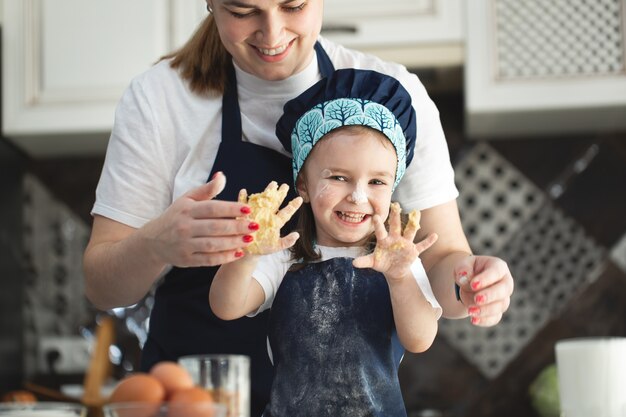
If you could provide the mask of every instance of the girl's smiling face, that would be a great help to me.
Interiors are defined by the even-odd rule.
[[[211,8],[223,45],[232,56],[235,63],[246,72],[268,81],[285,79],[303,70],[311,61],[314,51],[314,46],[321,29],[323,13],[323,0],[206,0]]]
[[[315,217],[317,244],[330,247],[349,246],[363,245],[374,231],[372,216],[377,213],[384,221],[388,216],[397,163],[396,152],[390,141],[381,133],[369,128],[360,127],[354,130],[352,126],[332,131],[315,145],[304,165],[297,183],[297,190],[306,202],[310,202],[313,213]]]

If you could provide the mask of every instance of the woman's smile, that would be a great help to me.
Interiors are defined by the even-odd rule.
[[[251,45],[256,52],[259,57],[266,62],[278,62],[284,59],[288,55],[295,40],[295,39],[288,43],[278,46],[271,48],[265,48]]]

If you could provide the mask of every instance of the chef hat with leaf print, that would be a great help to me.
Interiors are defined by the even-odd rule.
[[[416,137],[416,118],[410,95],[395,78],[371,70],[341,69],[322,79],[297,97],[287,102],[284,107],[284,112],[277,124],[276,133],[284,148],[292,153],[293,176],[295,181],[313,147],[320,139],[333,130],[349,125],[363,125],[381,132],[390,140],[395,149],[398,160],[394,190],[412,159]]]

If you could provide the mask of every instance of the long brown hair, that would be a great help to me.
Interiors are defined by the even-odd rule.
[[[225,89],[227,69],[232,65],[232,58],[223,45],[216,25],[213,16],[209,15],[202,23],[190,39],[179,49],[161,58],[162,59],[171,59],[170,66],[179,70],[181,75],[189,84],[191,90],[200,95],[222,95]]]

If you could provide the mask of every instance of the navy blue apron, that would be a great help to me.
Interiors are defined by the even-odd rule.
[[[252,318],[246,317],[232,321],[224,321],[216,317],[211,310],[208,301],[209,289],[217,267],[173,268],[166,276],[156,292],[154,306],[151,313],[149,335],[142,352],[141,369],[146,370],[159,361],[168,360],[176,361],[181,356],[196,354],[219,353],[243,354],[251,357],[251,417],[259,417],[268,401],[273,374],[273,368],[268,358],[266,346],[268,312]],[[291,159],[273,150],[251,143],[242,141],[241,120],[234,67],[231,66],[223,99],[222,139],[210,177],[216,172],[223,171],[227,178],[226,187],[218,197],[222,200],[236,201],[240,189],[245,188],[251,192],[261,192],[272,179],[280,183],[293,184]],[[323,77],[330,75],[335,68],[318,42],[315,46],[320,71]],[[296,197],[292,187],[288,199]]]
[[[275,368],[275,375],[270,402],[263,417],[407,417],[397,374],[400,360],[404,351],[396,334],[388,285],[383,275],[372,269],[353,268],[351,258],[334,258],[322,262],[309,264],[300,270],[288,272],[279,286],[270,313],[269,336]]]

